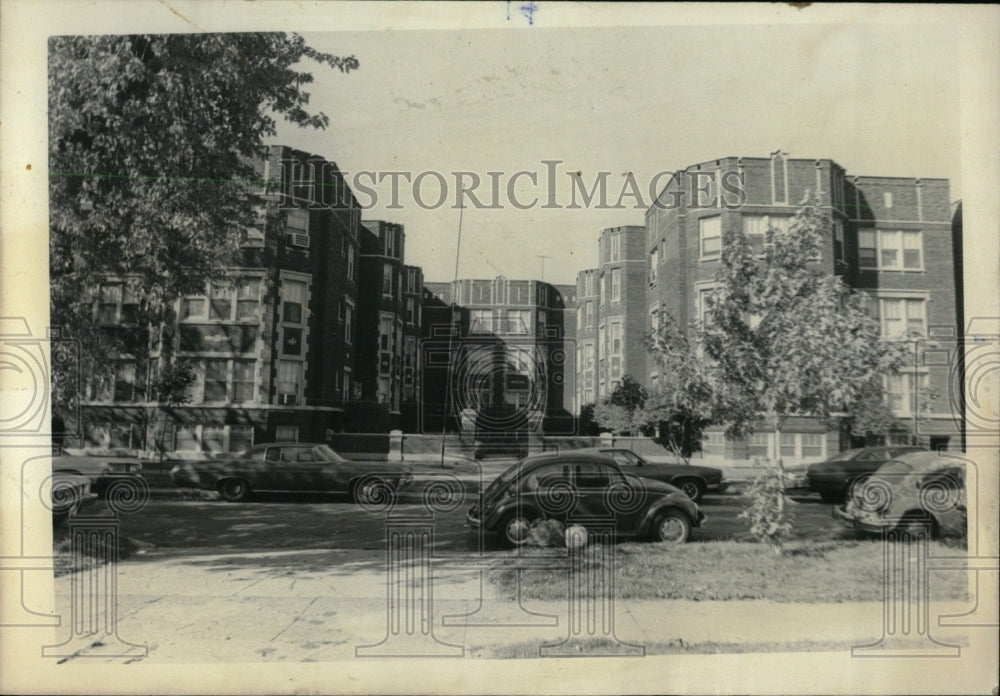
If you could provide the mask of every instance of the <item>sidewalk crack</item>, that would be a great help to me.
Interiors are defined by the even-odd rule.
[[[277,638],[284,633],[302,618],[303,614],[320,598],[315,596],[302,611],[289,622],[289,624],[271,638],[268,642],[272,642]]]

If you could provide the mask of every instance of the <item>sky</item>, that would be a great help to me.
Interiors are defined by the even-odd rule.
[[[422,266],[428,281],[452,280],[461,217],[458,277],[542,278],[553,283],[574,283],[578,271],[596,265],[598,234],[606,227],[643,224],[653,175],[725,156],[763,157],[780,148],[793,157],[834,159],[851,174],[949,178],[952,201],[960,197],[959,91],[956,36],[940,25],[794,25],[541,28],[525,26],[520,29],[427,30],[305,33],[306,40],[319,50],[358,56],[361,69],[347,75],[312,64],[311,106],[331,117],[326,131],[311,131],[281,124],[276,141],[334,160],[348,175],[367,170],[383,180],[362,179],[378,196],[358,195],[368,219],[386,219],[406,226],[406,262]],[[578,172],[589,189],[600,172],[608,172],[608,205],[615,205],[631,171],[644,200],[626,196],[618,210],[588,206],[568,210],[573,187],[569,172]],[[491,205],[490,171],[499,183],[499,209],[481,209],[468,200],[460,215],[454,171],[476,172],[482,205]],[[412,185],[399,178],[397,207],[390,208],[392,171],[424,174],[415,198]],[[515,208],[506,189],[517,171],[535,172],[537,186],[524,174],[515,180],[515,199],[528,209]],[[434,171],[443,175],[447,187],[445,203],[435,207],[441,189]],[[557,207],[544,209],[552,180]]]

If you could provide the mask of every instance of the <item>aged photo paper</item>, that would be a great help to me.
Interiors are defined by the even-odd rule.
[[[1000,346],[1000,10],[992,6],[897,5],[452,2],[0,0],[0,692],[9,693],[998,693]],[[633,516],[598,535],[585,522],[553,525],[556,549],[507,550],[490,533],[542,535],[536,517],[488,519],[490,483],[520,455],[615,446],[639,452],[640,425],[583,432],[581,412],[637,379],[653,395],[671,375],[653,362],[642,337],[674,320],[699,327],[711,314],[724,236],[738,226],[764,246],[794,226],[808,191],[834,218],[820,261],[871,296],[873,325],[909,344],[900,369],[883,383],[907,445],[934,450],[963,474],[959,487],[897,479],[931,516],[917,516],[927,535],[898,538],[851,519],[851,500],[777,494],[791,527],[778,533],[748,514],[759,457],[786,457],[789,476],[857,444],[848,425],[826,428],[797,408],[783,430],[736,433],[708,427],[682,465],[724,471],[643,482],[641,501],[624,500],[599,467],[629,463],[580,454],[571,495],[586,506],[585,466],[597,467],[596,501]],[[294,69],[310,73],[307,104],[274,106],[275,131],[247,177],[261,198],[259,234],[233,288],[208,275],[171,299],[177,350],[195,366],[185,397],[171,404],[135,392],[135,360],[102,390],[78,367],[79,442],[53,437],[56,374],[83,351],[77,333],[54,322],[60,269],[96,253],[90,237],[49,237],[54,228],[101,230],[150,277],[171,272],[170,255],[197,260],[202,240],[122,222],[131,202],[88,195],[114,189],[117,172],[61,171],[51,153],[80,146],[112,98],[66,106],[65,96],[103,70],[122,103],[131,98],[113,50],[97,61],[66,59],[77,37],[182,35],[215,51],[216,36],[267,32],[301,36],[310,52]],[[231,69],[234,84],[274,88],[277,74],[232,48],[208,68],[200,48],[186,56],[204,75],[108,129],[146,133],[131,145],[136,158],[176,136],[167,115],[190,103],[210,126],[242,117],[212,105],[235,102],[218,76]],[[290,456],[378,460],[376,473],[317,490],[299,481],[206,480],[209,458],[230,466],[249,447],[263,465]],[[109,492],[65,521],[52,506],[58,490],[90,490],[85,470],[59,478],[47,465],[57,455],[118,458],[127,449],[143,464],[139,488]],[[460,312],[470,333],[485,326],[513,353],[548,356],[484,387],[454,365],[452,334],[427,328]],[[473,407],[449,406],[448,398],[495,399],[514,411],[545,401],[517,441],[445,434],[491,429]],[[96,323],[128,322],[130,282],[118,277],[80,287],[94,297]],[[256,210],[221,213],[227,185],[198,170],[185,177],[219,222],[253,230]],[[177,229],[189,199],[150,184],[145,216],[171,209]],[[377,437],[351,425],[352,400],[387,418]],[[81,130],[53,146],[55,111]],[[87,543],[102,547],[103,558],[66,570]],[[557,518],[563,489],[552,488],[540,504]],[[74,80],[54,81],[49,65],[73,72]],[[624,533],[654,540],[599,544]],[[157,448],[136,444],[160,426]],[[303,113],[329,119],[317,129]],[[947,537],[953,521],[966,538]],[[110,351],[95,362],[123,362]]]

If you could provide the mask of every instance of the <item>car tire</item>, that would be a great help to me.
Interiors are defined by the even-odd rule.
[[[530,541],[532,524],[538,519],[526,513],[512,512],[504,516],[497,527],[500,535],[502,544],[507,548],[514,548],[524,546]]]
[[[246,500],[252,492],[249,482],[244,479],[237,479],[225,479],[219,483],[219,492],[224,499],[229,502],[240,502]]]
[[[705,492],[705,484],[696,479],[681,479],[671,484],[678,488],[694,502],[699,502],[702,498]]]
[[[690,535],[691,523],[687,516],[679,510],[671,509],[658,514],[654,520],[651,530],[651,537],[654,542],[674,543],[678,544],[687,542]]]
[[[911,541],[916,539],[923,533],[927,533],[930,539],[936,539],[939,535],[939,530],[937,522],[930,514],[925,511],[911,511],[904,515],[893,530],[901,534],[905,533]]]
[[[863,475],[849,481],[846,487],[846,492],[844,499],[848,501],[853,501],[857,502],[862,488],[871,476],[869,475]]]

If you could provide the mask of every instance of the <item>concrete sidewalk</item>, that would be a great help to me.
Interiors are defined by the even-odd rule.
[[[572,613],[569,601],[510,601],[498,596],[480,568],[470,567],[463,556],[434,563],[431,569],[401,564],[402,574],[389,583],[384,551],[324,550],[232,554],[221,551],[196,554],[151,550],[117,566],[117,631],[78,635],[70,634],[73,582],[81,589],[110,568],[56,578],[56,611],[65,618],[57,636],[68,658],[173,662],[341,661],[374,656],[493,657],[535,652],[542,644],[556,644],[570,637],[603,638],[601,649],[621,656],[683,651],[725,653],[727,645],[737,644],[803,650],[811,644],[848,650],[850,645],[877,642],[883,634],[881,603],[827,604],[783,604],[766,601],[711,602],[619,599],[608,605],[584,602]],[[95,617],[99,627],[103,610],[93,597],[77,604],[75,614]],[[966,611],[966,602],[934,605],[931,615]],[[935,629],[935,637],[952,643],[967,640],[952,629]],[[147,652],[126,642],[147,646]]]

